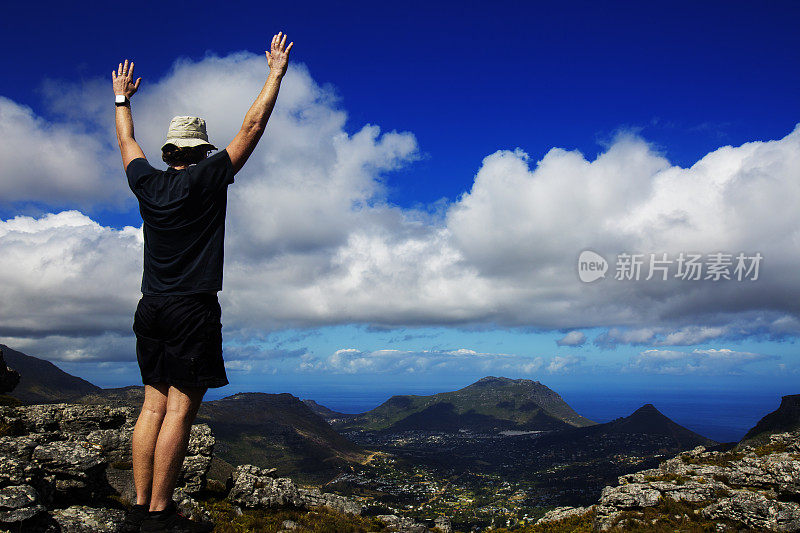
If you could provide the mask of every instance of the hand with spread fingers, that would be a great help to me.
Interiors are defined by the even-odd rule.
[[[271,50],[266,52],[267,61],[270,69],[270,74],[275,74],[282,77],[285,73],[288,65],[288,56],[294,42],[290,42],[286,47],[286,35],[280,32],[272,37]]]
[[[117,95],[123,95],[129,98],[138,90],[141,81],[141,77],[133,81],[134,63],[130,62],[126,59],[124,63],[120,63],[117,71],[112,71],[112,77],[114,93]]]

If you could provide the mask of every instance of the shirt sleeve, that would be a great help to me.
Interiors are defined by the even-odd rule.
[[[216,191],[234,182],[234,172],[232,163],[227,150],[223,150],[203,160],[193,167],[192,171],[194,184],[202,190]]]
[[[140,179],[157,171],[157,170],[148,163],[146,159],[142,158],[136,158],[129,163],[126,169],[126,173],[130,189],[134,192]]]

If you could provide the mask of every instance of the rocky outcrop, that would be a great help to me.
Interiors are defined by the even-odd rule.
[[[98,533],[115,531],[124,516],[124,506],[135,499],[131,459],[131,438],[135,421],[133,408],[124,406],[69,404],[62,403],[20,406],[0,406],[0,531],[23,531],[33,533]],[[249,464],[236,467],[227,484],[229,502],[245,508],[293,507],[307,510],[324,507],[343,513],[362,514],[362,505],[354,500],[332,493],[323,493],[319,489],[298,487],[290,478],[274,476],[276,469],[264,469]],[[207,424],[192,425],[187,453],[173,498],[182,513],[195,521],[208,522],[212,518],[194,498],[206,486],[206,476],[211,464],[215,440]],[[422,533],[430,531],[426,526],[405,517],[385,514],[382,518],[391,531],[402,533]],[[441,516],[436,523],[442,532],[450,531],[449,519]],[[282,529],[293,530],[290,523]]]
[[[0,394],[5,394],[13,391],[15,387],[19,384],[20,379],[20,375],[17,371],[7,367],[3,354],[3,349],[0,347]]]
[[[135,421],[133,408],[97,405],[46,404],[38,405],[0,407],[0,529],[9,524],[24,525],[23,530],[38,531],[54,530],[71,531],[112,531],[125,512],[119,502],[131,502],[135,497],[131,459],[131,439]],[[179,480],[180,494],[189,497],[203,488],[212,457],[214,439],[207,425],[192,426],[189,446]]]
[[[251,465],[241,465],[235,469],[229,481],[229,491],[227,499],[231,502],[246,508],[271,508],[288,506],[308,510],[320,507],[326,507],[342,513],[361,514],[363,508],[361,504],[348,498],[332,493],[322,493],[318,488],[308,489],[297,487],[289,477],[274,477],[275,469],[264,469]],[[402,517],[395,515],[379,515],[375,517],[386,525],[390,531],[401,533],[429,533],[430,529],[408,517]],[[438,517],[435,524],[442,532],[447,533],[452,531],[449,517]],[[283,529],[294,529],[285,525]]]
[[[34,516],[40,512],[44,511],[44,507],[39,501],[38,493],[29,485],[10,485],[0,489],[0,523],[20,522]]]
[[[540,524],[545,524],[543,523],[558,521],[575,516],[580,516],[585,514],[593,509],[593,507],[572,507],[567,506],[563,507],[558,507],[548,512],[535,523]]]
[[[559,520],[571,516],[594,512],[594,530],[604,531],[632,524],[658,523],[658,511],[670,501],[684,503],[684,516],[676,517],[686,522],[715,522],[718,531],[734,530],[741,527],[759,531],[793,532],[800,531],[800,431],[770,435],[768,442],[759,446],[745,446],[724,452],[707,450],[701,445],[663,462],[656,468],[622,476],[618,479],[619,485],[605,487],[597,504],[589,508],[560,508],[543,517],[540,522]]]
[[[331,493],[322,493],[317,489],[298,488],[290,478],[282,477],[272,477],[274,469],[267,470],[251,465],[240,465],[234,471],[231,478],[228,499],[232,502],[247,508],[266,508],[288,506],[304,509],[311,509],[317,507],[326,507],[343,513],[360,514],[363,506],[345,497]]]
[[[452,533],[453,529],[452,530],[451,519],[446,516],[440,516],[435,519],[435,527],[439,529],[443,533]]]
[[[392,514],[390,515],[377,515],[376,518],[382,522],[392,531],[400,533],[427,533],[431,530],[423,524],[418,523],[409,517],[403,517]]]
[[[115,531],[118,525],[124,519],[124,511],[117,509],[90,507],[85,505],[75,505],[65,508],[52,510],[51,517],[58,525],[62,533],[84,533],[107,532]]]
[[[229,491],[227,498],[232,503],[247,508],[273,508],[286,506],[308,510],[320,507],[325,507],[339,512],[360,515],[363,508],[361,504],[349,498],[332,493],[323,493],[317,488],[308,489],[296,486],[290,478],[282,477],[274,477],[275,469],[263,469],[253,465],[240,465],[234,470],[228,483]],[[379,515],[374,517],[384,523],[389,530],[399,533],[427,533],[431,531],[426,525],[415,522],[412,518],[393,515]],[[452,532],[449,517],[438,517],[435,524],[444,533]],[[284,525],[282,530],[291,530],[295,528]]]

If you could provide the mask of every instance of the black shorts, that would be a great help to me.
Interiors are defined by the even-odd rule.
[[[202,293],[187,295],[143,295],[138,304],[134,318],[133,330],[136,335],[136,352],[143,383],[152,385],[163,382],[178,386],[202,387],[215,388],[229,384],[226,374],[222,355],[221,310],[216,293]]]

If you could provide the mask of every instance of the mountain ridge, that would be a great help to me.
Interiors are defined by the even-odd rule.
[[[427,395],[394,395],[378,406],[368,411],[354,415],[349,415],[346,419],[332,421],[335,427],[342,429],[360,429],[368,431],[436,430],[436,417],[441,417],[443,425],[449,430],[459,426],[477,431],[488,430],[549,430],[570,427],[583,427],[596,424],[577,413],[554,391],[538,381],[490,376],[486,376],[460,389]]]
[[[265,468],[275,468],[280,475],[291,473],[304,481],[315,482],[328,479],[333,473],[353,462],[365,461],[367,452],[337,432],[319,415],[298,398],[289,393],[244,392],[233,394],[217,400],[204,401],[199,408],[195,423],[207,423],[212,429],[217,440],[216,458],[232,465],[249,464]],[[74,403],[107,404],[118,406],[129,406],[140,409],[144,394],[143,386],[129,386],[103,390],[74,399]]]
[[[563,432],[541,437],[542,441],[570,439],[580,436],[590,436],[594,438],[600,438],[612,435],[629,434],[661,435],[669,439],[679,448],[686,449],[700,445],[712,446],[720,443],[690,430],[674,421],[662,413],[651,403],[647,403],[638,408],[626,417],[620,417],[611,421],[586,427],[565,429]]]
[[[761,442],[768,439],[770,434],[789,432],[800,429],[800,394],[786,395],[781,398],[781,402],[778,408],[761,418],[754,427],[750,429],[740,441],[740,444],[751,444]]]
[[[302,402],[304,403],[315,412],[327,420],[329,418],[334,418],[349,417],[354,415],[339,412],[331,409],[311,399],[303,399]]]
[[[20,373],[20,380],[14,390],[7,394],[27,404],[44,403],[57,403],[70,400],[102,389],[86,380],[63,371],[53,363],[44,359],[38,358],[13,349],[4,344],[0,344],[8,367],[12,368]]]

